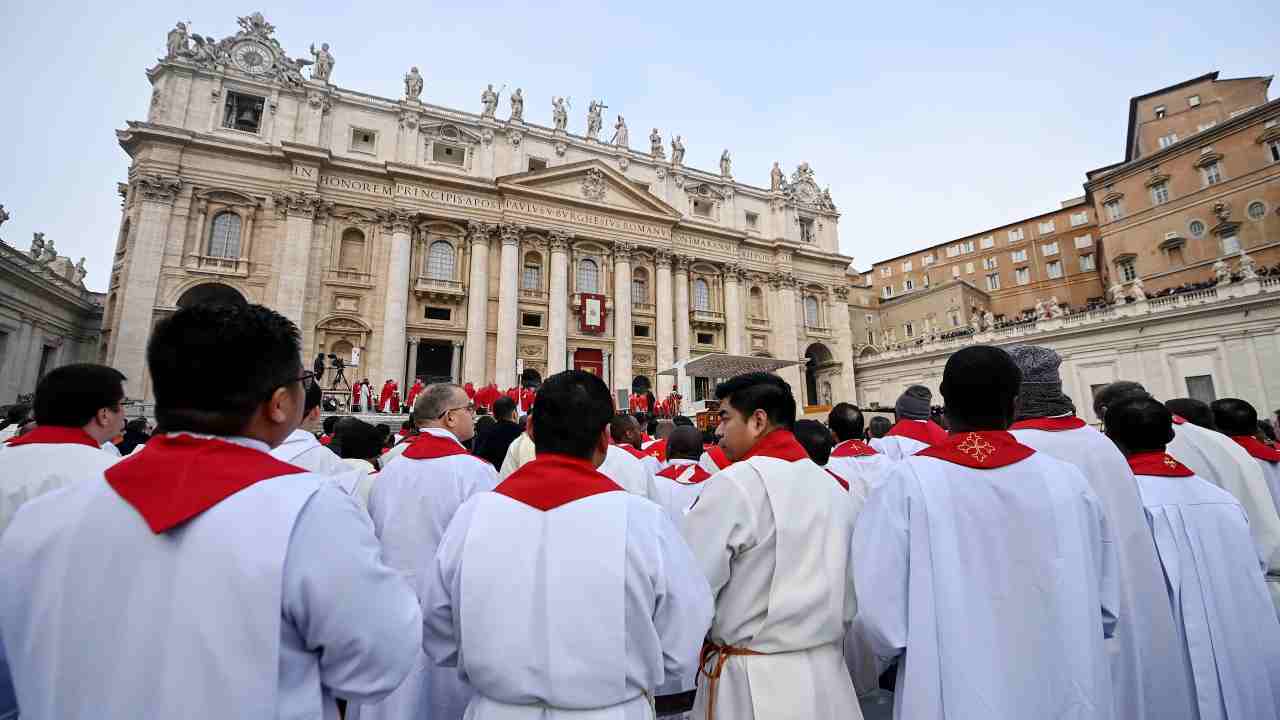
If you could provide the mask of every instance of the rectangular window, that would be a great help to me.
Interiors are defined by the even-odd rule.
[[[1072,227],[1076,227],[1085,224],[1089,223],[1088,212],[1086,211],[1081,211],[1076,213],[1072,213],[1070,217],[1070,223]]]
[[[969,262],[965,264],[965,270],[966,274],[973,274],[975,271],[974,264],[973,262]]]
[[[1217,184],[1222,181],[1222,176],[1219,162],[1213,162],[1206,165],[1202,168],[1202,174],[1205,186],[1211,186]]]
[[[696,334],[696,340],[699,345],[712,345],[714,342],[714,334],[710,333],[702,333],[700,332]]]
[[[953,279],[958,279],[961,273],[959,264],[951,267]]]
[[[1055,260],[1047,263],[1046,268],[1047,275],[1049,279],[1060,279],[1063,275],[1063,268],[1061,260]]]
[[[1053,220],[1040,222],[1038,226],[1039,234],[1044,235],[1053,233],[1055,230],[1055,224]]]
[[[957,257],[960,253],[960,249],[959,245],[953,245],[946,248],[946,254],[948,258]]]
[[[1008,231],[1008,242],[1011,243],[1022,241],[1024,238],[1024,233],[1022,228],[1015,228]]]
[[[1280,162],[1280,140],[1275,140],[1268,142],[1269,157],[1272,162]]]
[[[880,268],[880,273],[882,277],[888,277],[892,275],[892,267],[887,265]]]
[[[1104,206],[1107,212],[1108,218],[1111,221],[1115,221],[1121,218],[1123,214],[1119,199],[1106,202]]]
[[[1090,247],[1094,244],[1090,235],[1082,235],[1084,236],[1079,236],[1074,239],[1074,244],[1076,249],[1082,249]]]
[[[436,142],[432,145],[432,157],[435,162],[443,163],[462,167],[465,163],[465,150],[466,149]]]
[[[911,292],[914,288],[914,281],[910,278],[906,278],[903,283],[903,288],[904,292]]]
[[[1137,277],[1135,264],[1133,260],[1127,260],[1119,263],[1119,268],[1122,281],[1127,282],[1134,280]]]
[[[1026,262],[1027,258],[1026,249],[1021,249],[1010,252],[1011,261],[1015,263]]]
[[[1199,106],[1201,102],[1199,95],[1192,95],[1187,98],[1188,106],[1193,108]]]
[[[546,169],[548,166],[548,161],[542,158],[530,157],[528,160],[528,171],[532,172]]]
[[[1168,202],[1169,198],[1168,187],[1168,183],[1160,183],[1151,187],[1151,193],[1152,203],[1155,205],[1160,205]]]
[[[1166,115],[1166,106],[1162,105],[1154,107],[1154,115],[1155,119],[1163,119]]]
[[[1161,136],[1158,140],[1159,147],[1162,149],[1166,148],[1174,144],[1178,141],[1178,137],[1176,133],[1170,133],[1164,136]]]
[[[901,264],[901,268],[903,272],[911,272],[913,268],[913,264],[911,260],[907,260]]]
[[[522,313],[522,318],[521,323],[523,327],[536,328],[540,328],[542,325],[542,318],[541,314],[535,313]]]
[[[974,252],[975,248],[975,242],[972,240],[966,240],[961,243],[962,251],[968,253]]]
[[[1094,271],[1096,268],[1094,254],[1089,254],[1080,256],[1079,260],[1079,264],[1081,272]]]
[[[909,322],[904,323],[904,337],[909,339],[914,337],[914,330],[913,323]]]
[[[989,256],[991,257],[984,258],[982,262],[984,269],[989,270],[994,269],[998,267],[998,258],[994,256]]]
[[[425,307],[425,319],[432,320],[447,321],[451,319],[451,308],[429,307]]]
[[[993,273],[986,276],[987,289],[991,291],[1000,289],[1000,278],[998,273]]]
[[[1206,403],[1212,403],[1217,399],[1212,375],[1185,376],[1188,396],[1193,399]]]
[[[979,245],[981,249],[989,249],[994,247],[995,242],[993,236],[986,236],[982,238],[981,237]]]
[[[1024,267],[1015,269],[1015,283],[1018,285],[1025,285],[1030,283],[1030,273],[1028,268]]]
[[[633,328],[633,335],[636,337],[641,337],[646,338],[650,336],[650,327],[647,325],[635,325]]]
[[[816,238],[815,229],[815,222],[812,218],[800,219],[801,241],[803,242],[810,243],[814,242]]]
[[[253,96],[232,91],[227,91],[225,100],[222,127],[250,133],[258,133],[260,129],[264,103],[264,98]]]
[[[371,154],[376,153],[376,143],[377,135],[375,131],[354,127],[351,129],[350,150],[356,152]]]
[[[531,290],[541,290],[541,265],[531,263],[524,266],[521,285],[522,289]]]
[[[748,229],[756,229],[758,225],[758,214],[751,212],[745,212],[745,224]]]
[[[922,286],[927,289],[930,285],[930,278],[928,274],[924,274],[922,278]]]
[[[1047,257],[1056,256],[1059,252],[1059,246],[1056,241],[1051,243],[1042,244],[1040,248],[1042,256]]]
[[[882,296],[885,298],[892,298],[894,293],[892,285],[886,285],[882,287]]]
[[[922,259],[922,265],[926,267],[931,266],[935,261],[935,256],[932,254],[927,254]]]

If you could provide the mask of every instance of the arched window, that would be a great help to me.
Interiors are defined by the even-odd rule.
[[[577,286],[578,291],[584,293],[599,293],[599,271],[597,263],[593,260],[589,259],[582,259],[578,265]]]
[[[632,295],[631,299],[633,304],[643,304],[648,303],[648,280],[647,271],[642,268],[637,268],[633,273],[632,285],[631,287]]]
[[[694,281],[693,289],[694,310],[711,311],[709,284],[703,279],[699,278]]]
[[[430,244],[427,262],[427,277],[435,280],[453,280],[455,276],[456,259],[453,245],[446,241],[438,240]]]
[[[212,223],[208,249],[208,255],[212,257],[236,259],[240,257],[241,237],[241,219],[236,213],[225,211],[215,215]]]
[[[540,290],[542,285],[541,274],[541,256],[536,253],[530,252],[525,257],[521,282],[522,289],[529,290]]]
[[[752,318],[765,318],[765,306],[763,294],[760,288],[753,286],[750,290],[750,310]]]
[[[345,271],[363,272],[364,267],[365,255],[365,237],[363,232],[355,228],[349,228],[342,233],[339,252],[338,270]]]
[[[811,327],[819,327],[819,304],[817,299],[812,296],[806,296],[804,299],[805,325]]]

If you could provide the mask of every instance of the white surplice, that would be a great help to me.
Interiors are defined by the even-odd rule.
[[[477,693],[466,713],[467,720],[648,720],[653,717],[652,696],[692,689],[699,648],[712,616],[710,591],[678,531],[660,506],[627,492],[601,492],[543,511],[501,493],[480,493],[461,506],[441,543],[424,599],[424,649],[437,664],[457,667]],[[542,481],[551,486],[561,479],[551,472]],[[539,469],[544,455],[526,470]]]
[[[1196,476],[1174,477],[1139,474],[1138,478],[1150,526],[1168,582],[1168,596],[1180,630],[1182,675],[1193,679],[1199,720],[1275,720],[1280,717],[1280,627],[1256,555],[1244,511],[1233,495]]]
[[[475,494],[493,489],[497,483],[497,472],[486,462],[468,453],[425,459],[415,459],[405,455],[388,464],[378,477],[369,498],[369,509],[377,536],[382,543],[385,562],[403,574],[421,598],[432,579],[430,575],[439,543],[458,508]],[[420,717],[443,720],[461,719],[473,692],[453,669],[435,667],[421,654],[415,669],[398,690],[376,705],[365,705],[360,708],[360,720],[407,720]],[[422,433],[454,443],[460,451],[463,447],[448,430],[426,427]]]
[[[421,615],[415,596],[397,573],[383,565],[369,518],[327,478],[309,473],[277,476],[249,485],[171,531],[155,535],[137,512],[105,481],[102,471],[86,472],[69,488],[26,504],[0,543],[0,586],[23,591],[0,593],[0,668],[7,656],[23,718],[53,718],[222,720],[226,718],[338,718],[334,696],[373,701],[392,691],[411,669]],[[242,438],[223,439],[267,454],[267,444]],[[121,462],[136,462],[149,454],[142,453]]]
[[[842,446],[855,441],[844,441],[836,445],[833,449],[827,465],[829,469],[837,475],[852,483],[855,478],[869,491],[876,485],[892,463],[888,456],[878,451],[874,454],[853,456],[840,456],[836,453]]]
[[[995,469],[974,469],[931,457],[913,457],[896,464],[873,492],[857,523],[853,564],[860,610],[854,624],[860,643],[885,661],[901,653],[896,685],[894,717],[915,720],[1028,720],[1044,718],[1107,719],[1114,715],[1109,666],[1103,639],[1114,630],[1116,599],[1115,557],[1101,505],[1078,470],[1043,453]]]
[[[641,496],[661,505],[663,498],[657,487],[651,468],[627,451],[614,445],[609,445],[605,461],[598,468],[599,472],[608,477],[628,492]]]
[[[20,507],[32,499],[67,486],[83,478],[97,476],[120,459],[118,455],[110,455],[99,448],[81,444],[63,443],[38,443],[10,446],[5,446],[3,453],[3,471],[0,475],[0,537]]]
[[[869,444],[880,453],[884,455],[888,462],[893,463],[901,460],[929,447],[927,443],[908,437],[896,435],[870,439]]]
[[[1118,624],[1114,636],[1107,641],[1112,673],[1116,718],[1157,718],[1171,720],[1193,718],[1190,686],[1183,680],[1176,657],[1167,651],[1177,636],[1172,613],[1160,600],[1165,596],[1164,577],[1147,524],[1137,483],[1124,456],[1105,435],[1088,426],[1064,430],[1016,429],[1011,432],[1020,443],[1079,468],[1102,505],[1116,549],[1119,587]]]
[[[697,499],[705,483],[707,472],[698,465],[697,461],[686,459],[671,459],[662,473],[654,477],[658,493],[661,497],[660,503],[668,512],[674,522],[678,523],[688,509]],[[677,468],[673,472],[666,472],[671,468]]]
[[[499,479],[505,479],[515,471],[535,458],[536,448],[532,438],[526,433],[521,434],[510,444],[499,472]]]
[[[312,433],[299,428],[294,430],[280,445],[271,450],[271,455],[277,459],[308,471],[322,475],[335,475],[347,472],[349,468],[333,451],[320,443]]]
[[[847,492],[826,472],[806,457],[789,462],[777,457],[757,456],[736,462],[707,481],[696,503],[683,518],[682,529],[716,597],[716,611],[709,638],[717,645],[749,649],[762,655],[730,655],[723,666],[714,703],[715,717],[725,720],[827,718],[860,720],[861,713],[844,658],[844,638],[857,606],[849,562],[855,510]],[[708,680],[701,679],[692,716],[705,718],[709,701]]]

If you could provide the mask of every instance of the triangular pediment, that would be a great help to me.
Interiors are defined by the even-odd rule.
[[[529,193],[645,214],[665,216],[673,220],[679,220],[679,212],[663,201],[600,160],[589,160],[571,164],[499,177],[497,181],[500,190]]]

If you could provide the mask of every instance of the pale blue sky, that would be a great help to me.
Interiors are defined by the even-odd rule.
[[[739,180],[765,186],[774,159],[789,171],[808,160],[841,210],[841,248],[858,266],[1056,207],[1060,200],[1080,194],[1084,171],[1121,159],[1128,98],[1216,69],[1225,77],[1273,74],[1280,65],[1280,2],[1174,2],[1158,7],[1103,3],[1060,3],[1048,9],[1014,5],[976,9],[916,3],[557,3],[363,3],[283,2],[260,4],[159,2],[101,3],[24,1],[7,6],[0,34],[4,112],[0,112],[0,201],[14,217],[0,229],[4,241],[26,249],[33,231],[45,231],[63,255],[88,257],[88,287],[104,290],[119,217],[116,183],[125,178],[129,161],[113,136],[130,119],[144,119],[150,91],[143,71],[163,52],[165,32],[179,19],[193,22],[193,32],[221,37],[237,30],[235,17],[261,9],[289,54],[305,57],[309,42],[329,42],[337,59],[333,80],[342,87],[397,98],[406,68],[416,63],[425,75],[424,101],[474,110],[485,83],[523,87],[528,119],[549,125],[551,95],[568,95],[575,101],[569,129],[582,132],[587,98],[600,96],[608,105],[606,125],[623,112],[638,148],[653,126],[685,136],[688,164],[712,170],[727,146]]]

